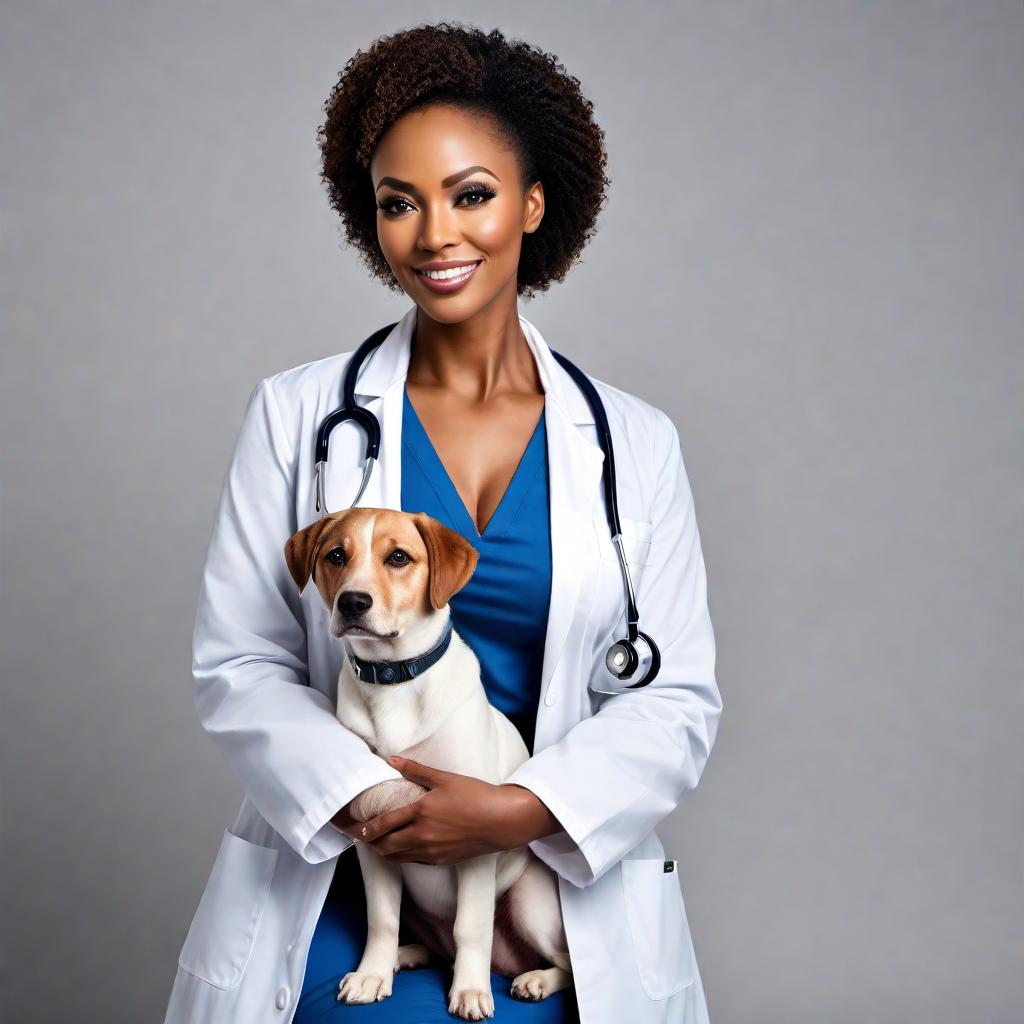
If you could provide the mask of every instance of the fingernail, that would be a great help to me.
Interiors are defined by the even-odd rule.
[[[400,762],[401,758],[397,756],[389,756],[388,761],[393,764]]]

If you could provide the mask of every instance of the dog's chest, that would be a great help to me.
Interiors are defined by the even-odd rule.
[[[424,738],[425,730],[428,726],[418,701],[414,699],[390,699],[363,701],[354,695],[345,700],[344,691],[339,691],[340,697],[336,716],[344,726],[363,739],[374,752],[383,757],[404,752]]]

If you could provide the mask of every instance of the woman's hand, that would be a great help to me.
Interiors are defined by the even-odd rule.
[[[380,815],[364,823],[335,823],[353,839],[370,845],[388,861],[444,865],[452,865],[477,856],[515,848],[560,829],[560,823],[531,791],[516,785],[494,785],[476,778],[427,766],[407,758],[393,757],[388,761],[407,779],[429,790],[412,803]]]

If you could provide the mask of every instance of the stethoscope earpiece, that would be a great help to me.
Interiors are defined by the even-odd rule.
[[[628,636],[611,645],[606,653],[605,666],[616,681],[631,680],[638,671],[638,679],[615,690],[594,689],[598,692],[612,695],[647,685],[655,679],[661,667],[660,652],[652,638],[638,629],[639,615],[623,550],[616,490],[614,456],[607,416],[599,395],[589,378],[563,355],[550,348],[551,354],[573,378],[585,396],[594,414],[598,438],[605,457],[603,471],[606,510],[611,537],[619,561],[624,587]],[[367,439],[362,481],[352,507],[358,504],[368,483],[372,469],[379,455],[381,430],[377,417],[355,403],[355,388],[362,365],[368,355],[379,346],[399,323],[395,322],[380,329],[363,341],[348,361],[343,386],[343,405],[327,416],[318,429],[315,457],[314,487],[316,512],[322,517],[328,514],[325,497],[329,438],[334,427],[344,421],[353,421],[365,431]]]

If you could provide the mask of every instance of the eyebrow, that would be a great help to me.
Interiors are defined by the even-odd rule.
[[[475,172],[482,171],[500,181],[498,176],[482,165],[474,165],[443,179],[441,183],[442,188],[450,188]],[[384,176],[376,187],[375,191],[386,185],[396,189],[409,192],[413,194],[419,193],[412,183],[391,177]]]

